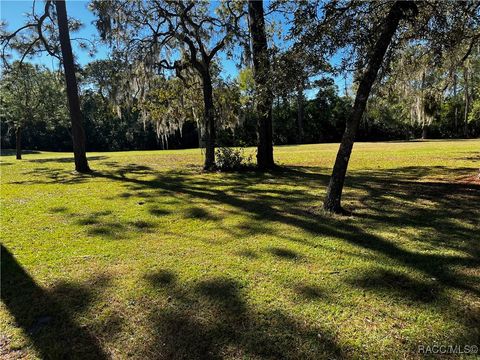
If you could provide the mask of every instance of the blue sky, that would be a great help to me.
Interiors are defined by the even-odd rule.
[[[25,24],[27,20],[26,13],[31,12],[33,0],[0,0],[0,9],[2,21],[7,21],[7,30],[14,30]],[[88,1],[66,1],[67,11],[68,15],[81,21],[84,25],[78,32],[71,34],[72,38],[78,37],[91,38],[99,37],[95,27],[92,23],[95,19],[93,14],[87,9]],[[107,57],[108,49],[102,45],[97,48],[98,52],[93,58],[89,56],[88,52],[78,49],[78,45],[72,40],[72,45],[78,62],[83,65],[95,59],[99,59]],[[46,54],[39,59],[32,59],[31,61],[39,62],[51,68],[53,63],[56,68],[59,62]],[[41,13],[44,3],[42,0],[36,0],[37,13]]]
[[[68,17],[69,16],[81,21],[83,25],[79,31],[71,34],[71,38],[79,37],[93,39],[98,39],[98,33],[93,22],[96,18],[91,11],[87,8],[89,1],[74,0],[66,1]],[[26,13],[31,12],[33,0],[0,0],[1,20],[7,22],[7,30],[12,31],[20,27],[25,24],[27,20]],[[92,58],[87,51],[80,49],[75,41],[71,41],[78,64],[84,65],[95,59],[102,59],[108,57],[108,48],[104,45],[97,46],[97,54]],[[237,72],[234,61],[227,60],[223,54],[220,54],[220,58],[227,76],[236,76]],[[56,68],[59,62],[47,55],[29,61],[41,63],[51,68],[53,63]],[[37,14],[41,14],[44,4],[42,0],[37,0],[36,3]]]
[[[27,19],[25,14],[31,12],[33,0],[0,0],[0,16],[1,20],[7,22],[7,29],[11,31],[16,29],[25,24]],[[76,37],[80,37],[92,39],[98,39],[98,34],[93,22],[95,19],[94,14],[87,9],[88,1],[80,0],[71,0],[66,2],[68,15],[77,19],[83,23],[82,27],[78,32],[71,34],[72,40]],[[71,41],[78,63],[84,65],[96,59],[100,59],[108,57],[108,48],[103,45],[97,46],[97,52],[93,58],[89,55],[87,51],[80,49],[75,41]],[[223,66],[224,76],[228,77],[235,78],[238,71],[234,61],[226,59],[225,54],[220,54],[220,60]],[[58,68],[58,60],[46,55],[42,57],[30,60],[30,61],[42,64],[50,68]],[[343,77],[339,77],[334,80],[342,94],[345,85]],[[275,21],[281,25],[285,30],[288,27],[286,18],[276,18]],[[44,3],[42,0],[36,0],[37,13],[41,13]],[[314,96],[314,92],[309,92],[308,97]]]

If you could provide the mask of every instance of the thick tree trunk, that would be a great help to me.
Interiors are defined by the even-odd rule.
[[[257,97],[256,103],[258,120],[257,125],[258,138],[257,161],[257,166],[261,169],[274,168],[273,149],[272,112],[273,95],[269,85],[270,71],[270,62],[268,54],[267,41],[265,33],[265,26],[263,6],[263,1],[253,0],[249,0],[248,6],[250,33],[252,44],[252,50],[254,70],[254,77],[256,85]]]
[[[19,125],[16,129],[16,158],[17,160],[21,160],[22,159],[22,155],[21,138],[21,132],[22,130],[20,126]]]
[[[297,126],[298,130],[297,137],[297,143],[301,144],[302,142],[303,144],[304,134],[303,126],[304,122],[304,101],[303,84],[300,84],[297,89]]]
[[[373,84],[383,61],[384,56],[402,18],[404,9],[415,6],[413,3],[396,1],[390,10],[380,30],[380,35],[370,54],[367,67],[360,81],[355,100],[350,116],[347,121],[345,130],[336,159],[324,202],[324,209],[331,212],[340,213],[345,213],[341,206],[341,197],[348,165],[358,127],[366,106],[367,101]]]
[[[203,90],[205,117],[205,133],[206,137],[205,142],[205,157],[204,170],[213,170],[215,167],[215,140],[216,136],[215,129],[215,112],[213,100],[213,90],[211,77],[209,73],[202,74],[203,86]]]
[[[66,5],[64,0],[56,0],[55,5],[57,13],[59,32],[59,37],[61,48],[63,64],[66,82],[66,86],[72,129],[73,151],[74,152],[75,168],[78,172],[89,172],[90,170],[86,156],[85,141],[85,134],[82,122],[82,118],[79,99],[77,83],[75,72],[73,56],[70,39],[68,25],[68,20],[66,10]]]

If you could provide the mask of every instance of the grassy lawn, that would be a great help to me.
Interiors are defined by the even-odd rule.
[[[330,144],[278,147],[274,153],[283,170],[272,173],[201,173],[202,156],[199,150],[89,153],[93,175],[73,174],[72,155],[65,153],[28,153],[21,162],[10,156],[1,156],[2,303],[0,307],[0,358],[164,359],[187,358],[281,358],[304,359],[351,358],[419,358],[418,345],[478,345],[480,336],[480,184],[460,180],[479,172],[480,140],[458,141],[356,143],[344,193],[344,205],[356,214],[352,217],[327,216],[319,210],[338,145]]]

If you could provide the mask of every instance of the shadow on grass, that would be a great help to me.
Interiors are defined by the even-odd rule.
[[[218,220],[218,217],[215,216],[206,210],[202,208],[198,207],[191,207],[190,209],[189,207],[185,213],[185,217],[188,218],[194,219],[213,220]]]
[[[445,286],[465,290],[480,295],[480,291],[474,286],[478,279],[459,274],[453,270],[454,266],[471,268],[479,265],[480,245],[475,239],[477,234],[473,227],[480,225],[478,203],[480,196],[480,186],[474,184],[448,183],[428,180],[429,176],[444,173],[451,170],[441,166],[431,167],[407,167],[381,171],[356,172],[349,176],[345,189],[353,188],[359,193],[354,196],[360,207],[356,213],[362,221],[357,223],[321,214],[313,215],[309,208],[320,201],[309,189],[326,187],[328,177],[321,168],[297,167],[282,168],[271,173],[249,172],[223,174],[222,177],[207,177],[194,171],[174,171],[159,173],[146,166],[122,165],[110,163],[111,171],[97,172],[91,175],[124,182],[128,193],[152,203],[166,194],[184,202],[189,198],[201,199],[208,204],[230,205],[232,213],[248,214],[250,222],[222,229],[236,236],[266,233],[308,246],[319,246],[309,240],[289,237],[278,232],[272,224],[281,223],[292,226],[315,235],[334,237],[364,249],[404,267],[417,270],[430,277],[435,277]],[[414,228],[418,234],[410,236],[419,249],[404,248],[367,230],[369,226],[376,227],[380,222],[384,227],[397,229]],[[192,206],[187,210],[186,217],[202,219],[217,219],[204,209]],[[465,256],[444,254],[441,250],[451,250],[463,252]],[[120,223],[104,233],[116,232],[116,226],[127,226]],[[155,178],[144,179],[136,175],[151,175]],[[461,168],[457,172],[468,172],[474,169]],[[289,258],[295,257],[276,253],[278,257]],[[257,184],[264,184],[269,186],[260,188]],[[428,252],[415,250],[436,250]]]
[[[251,259],[256,259],[259,257],[257,253],[251,250],[247,249],[243,249],[236,252],[236,255],[246,258]]]
[[[9,182],[9,184],[26,185],[49,184],[74,184],[83,183],[93,178],[95,174],[100,172],[80,173],[72,170],[67,172],[64,168],[53,167],[48,163],[59,164],[74,162],[73,157],[68,157],[66,158],[45,158],[28,160],[28,162],[46,164],[42,167],[35,167],[33,170],[25,171],[21,174],[29,178],[33,176],[36,179],[20,180]],[[115,173],[124,179],[127,174],[139,176],[151,173],[152,169],[146,166],[131,164],[121,166],[114,162],[108,161],[106,162],[102,162],[101,164],[115,170]],[[89,161],[109,159],[107,156],[92,156],[87,158]],[[124,193],[121,195],[126,198],[130,197],[132,194]],[[43,177],[43,181],[39,179]]]
[[[319,202],[310,189],[326,186],[328,179],[318,168],[290,167],[271,173],[247,173],[225,174],[220,178],[205,177],[194,173],[170,172],[158,174],[151,180],[119,176],[116,172],[100,173],[96,176],[124,182],[129,191],[140,193],[151,202],[167,194],[186,202],[189,198],[200,199],[210,204],[228,205],[231,212],[249,216],[250,221],[246,224],[224,229],[239,239],[243,234],[247,235],[267,233],[275,237],[310,247],[322,246],[312,240],[283,234],[273,224],[281,223],[309,233],[316,237],[333,237],[367,251],[381,262],[408,272],[420,272],[424,278],[435,278],[435,288],[459,290],[474,297],[480,296],[479,281],[476,271],[480,265],[480,244],[475,226],[479,225],[480,186],[474,184],[450,183],[429,180],[429,176],[443,174],[450,169],[439,166],[426,168],[420,167],[408,167],[385,171],[356,172],[349,176],[346,189],[353,188],[356,192],[353,199],[357,203],[356,221],[323,214],[313,215],[309,207]],[[410,300],[416,299],[414,293],[416,289],[422,294],[417,300],[433,303],[437,290],[432,294],[430,285],[385,273],[366,279],[358,279],[358,287],[374,288],[391,293],[392,297],[402,296]],[[391,231],[416,231],[407,236],[408,246],[403,246],[370,231],[380,225]],[[303,255],[286,248],[285,251],[269,251],[281,259],[293,260]],[[458,301],[445,296],[441,299],[453,313],[459,305]],[[475,318],[461,320],[468,326],[479,326]],[[396,281],[400,286],[392,287],[384,285],[390,281]],[[461,168],[458,172],[469,172],[473,169]],[[439,311],[445,311],[446,307],[438,306]],[[270,185],[258,188],[258,183]]]
[[[16,155],[16,149],[0,149],[0,156],[12,156]],[[39,152],[41,151],[32,150],[22,150],[22,155],[35,154],[41,153]]]
[[[92,178],[91,174],[78,173],[73,171],[64,171],[66,170],[61,168],[43,167],[38,167],[30,171],[26,171],[21,174],[24,175],[29,179],[25,180],[18,180],[9,182],[9,184],[24,185],[52,184],[77,184],[86,182]],[[46,180],[38,180],[41,178]]]
[[[225,228],[219,220],[215,225],[229,233],[237,242],[243,236],[269,234],[288,243],[314,248],[323,246],[317,238],[335,238],[358,249],[358,254],[353,251],[348,255],[357,256],[367,253],[371,260],[399,270],[376,269],[349,277],[346,282],[352,287],[412,305],[427,304],[441,314],[472,329],[479,329],[479,316],[455,316],[459,308],[471,306],[449,295],[449,290],[459,290],[466,296],[477,299],[480,295],[478,274],[480,247],[478,238],[480,186],[473,184],[448,183],[430,180],[429,177],[440,175],[451,170],[444,167],[407,167],[381,171],[354,172],[348,176],[345,193],[354,202],[356,221],[323,214],[313,214],[311,208],[321,201],[312,189],[324,189],[329,178],[323,168],[292,167],[269,173],[230,173],[215,177],[192,171],[174,171],[159,173],[145,166],[122,165],[111,163],[109,171],[95,172],[92,176],[123,182],[127,196],[120,194],[119,199],[140,198],[142,203],[154,203],[166,196],[172,197],[182,204],[190,206],[185,214],[187,218],[210,220],[210,213],[192,204],[191,199],[201,200],[204,204],[221,206],[233,214],[237,213],[248,217],[248,221]],[[323,335],[324,329],[300,324],[290,315],[280,311],[259,310],[248,304],[240,283],[227,277],[208,279],[195,284],[179,284],[176,275],[166,270],[146,276],[153,287],[170,299],[171,305],[151,311],[150,319],[157,338],[143,350],[146,359],[161,354],[166,358],[281,357],[313,357],[319,354],[334,357],[345,354],[332,335]],[[297,284],[294,291],[305,300],[321,299],[327,295],[314,284]],[[287,246],[266,248],[269,253],[285,263],[303,257],[299,250],[291,250]],[[390,232],[404,232],[405,243],[398,243],[375,232],[379,227]],[[308,233],[314,236],[305,237],[282,233],[276,224],[288,225],[300,233]],[[259,256],[254,252],[240,249],[236,254],[252,261]],[[163,216],[170,212],[153,207],[147,209],[152,215]],[[87,218],[92,231],[102,224],[101,220]],[[137,224],[138,229],[153,229],[154,224]],[[133,225],[124,221],[119,224],[120,232]],[[463,168],[456,171],[463,174],[476,169]],[[318,341],[318,333],[322,333],[322,341]],[[408,273],[416,274],[418,278],[410,277]]]
[[[300,284],[294,287],[294,291],[301,297],[306,300],[315,300],[320,299],[326,297],[326,293],[325,290],[316,285],[312,285]]]
[[[335,337],[320,326],[309,325],[297,320],[280,310],[260,310],[249,305],[245,298],[242,284],[233,279],[226,277],[207,278],[195,283],[179,283],[175,274],[167,270],[161,270],[145,277],[152,287],[158,291],[157,296],[169,298],[169,306],[150,309],[149,319],[156,332],[156,338],[140,350],[144,358],[158,358],[159,356],[170,359],[210,359],[233,358],[270,358],[274,359],[289,358],[316,358],[321,354],[326,358],[345,357],[344,350],[335,342]]]
[[[127,239],[135,233],[140,233],[138,232],[146,233],[153,232],[156,226],[156,224],[152,222],[143,220],[139,220],[123,221],[115,216],[115,214],[111,211],[101,211],[99,212],[95,212],[85,215],[73,214],[69,214],[70,217],[78,218],[75,222],[83,227],[88,235],[93,236],[99,236],[108,239],[114,240]]]
[[[1,289],[1,299],[19,327],[22,328],[42,358],[47,359],[75,358],[90,359],[108,359],[107,355],[101,347],[96,337],[88,329],[77,324],[74,319],[74,315],[83,311],[93,300],[96,293],[107,285],[109,279],[103,278],[97,278],[85,284],[69,283],[60,283],[48,291],[39,286],[34,280],[21,266],[7,248],[1,245],[1,272],[2,276]]]
[[[116,216],[114,212],[110,210],[97,211],[85,214],[72,212],[69,208],[61,206],[48,209],[50,213],[59,215],[82,227],[87,235],[94,236],[99,236],[105,239],[116,240],[127,239],[139,233],[150,233],[154,231],[157,225],[156,223],[150,221],[140,220],[123,220]],[[148,212],[156,216],[160,216],[168,214],[170,212],[156,209],[148,209]]]
[[[290,260],[296,260],[301,258],[302,256],[298,253],[289,249],[276,247],[272,247],[267,249],[268,252],[277,257],[281,259]]]
[[[171,211],[165,209],[161,209],[154,207],[152,207],[148,209],[148,212],[152,215],[159,217],[167,215],[171,213]]]
[[[353,286],[362,288],[384,296],[392,297],[399,302],[405,302],[411,304],[416,302],[429,303],[439,299],[444,294],[440,294],[440,289],[434,277],[429,282],[425,281],[414,280],[407,275],[384,269],[373,269],[365,273],[356,275],[349,279],[349,283]]]
[[[74,159],[73,155],[70,157],[65,157],[61,158],[55,157],[51,158],[31,159],[27,160],[30,162],[37,163],[74,163]],[[109,158],[106,156],[88,156],[88,160],[90,161],[99,160],[103,160]]]

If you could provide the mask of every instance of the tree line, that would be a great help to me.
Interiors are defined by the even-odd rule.
[[[274,1],[266,8],[262,1],[226,1],[217,3],[185,1],[91,1],[89,5],[97,19],[95,23],[104,45],[111,49],[110,59],[93,61],[82,68],[74,62],[69,32],[78,29],[79,23],[67,17],[64,0],[46,1],[41,14],[32,13],[24,26],[12,32],[1,29],[2,58],[5,64],[2,74],[2,147],[15,143],[20,157],[22,136],[27,147],[61,150],[73,149],[76,171],[90,172],[85,150],[109,150],[201,146],[205,148],[204,170],[215,170],[215,147],[257,145],[257,165],[259,169],[275,168],[273,144],[341,141],[324,204],[325,210],[342,213],[341,195],[354,140],[406,139],[416,137],[472,137],[480,134],[479,43],[479,3],[475,1],[458,2],[414,1],[318,1],[300,2]],[[44,51],[60,60],[63,69],[57,72],[28,64],[28,60]],[[220,55],[237,61],[239,70],[236,79],[225,77]],[[275,26],[275,15],[288,19],[288,31],[278,35]],[[341,93],[333,80],[344,73],[353,80]],[[89,48],[86,40],[80,47]]]

